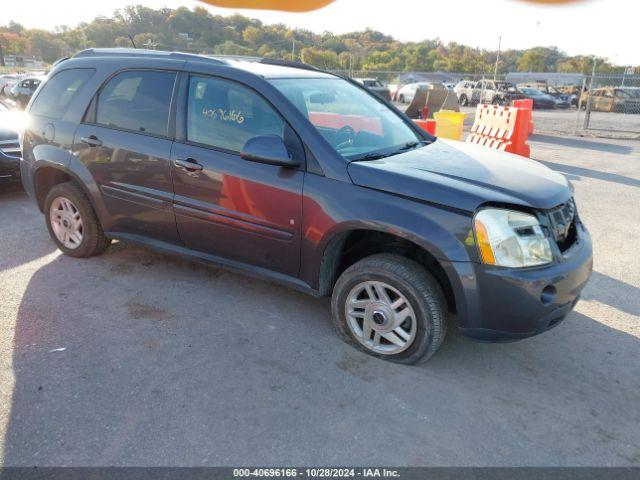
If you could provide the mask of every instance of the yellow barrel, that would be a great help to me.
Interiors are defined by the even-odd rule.
[[[468,114],[461,112],[456,112],[448,110],[442,110],[433,114],[436,121],[435,135],[439,137],[461,141],[462,140],[463,126],[465,118]]]

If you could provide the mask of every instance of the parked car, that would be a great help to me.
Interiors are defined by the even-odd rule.
[[[2,184],[20,181],[20,164],[21,152],[19,142],[19,132],[15,129],[16,125],[15,119],[11,114],[12,111],[9,104],[5,103],[4,101],[0,101],[0,184]]]
[[[459,82],[455,85],[454,90],[458,98],[459,102],[461,106],[473,105],[479,103],[480,94],[480,90],[474,90],[477,83],[476,81],[470,81],[464,80]]]
[[[605,87],[594,89],[590,107],[592,111],[627,113],[640,113],[640,97],[635,90],[626,88]],[[589,100],[589,91],[585,91],[582,95],[582,108],[586,110]]]
[[[578,107],[581,95],[581,87],[573,85],[569,85],[562,89],[563,93],[569,97],[570,105],[573,106]]]
[[[19,106],[24,107],[29,101],[31,97],[44,79],[44,76],[28,76],[16,82],[9,91],[9,98],[13,99]]]
[[[493,341],[524,338],[556,326],[572,310],[592,270],[592,249],[589,234],[579,218],[568,179],[535,161],[471,144],[435,138],[363,87],[333,74],[294,62],[197,56],[174,53],[122,49],[87,50],[57,64],[27,109],[31,121],[23,136],[22,181],[42,212],[52,240],[60,250],[71,257],[87,257],[104,252],[112,239],[120,239],[201,261],[264,277],[315,295],[330,295],[334,327],[342,338],[366,353],[397,362],[410,363],[429,358],[444,340],[449,313],[456,315],[459,332],[474,338]],[[228,320],[211,311],[212,327]],[[255,324],[262,321],[259,312],[247,313]]]
[[[544,93],[539,90],[532,88],[524,87],[519,90],[527,97],[533,100],[533,109],[556,109],[556,102],[554,98],[550,95]]]
[[[16,82],[19,78],[18,75],[5,74],[7,75],[0,75],[0,97],[5,97],[9,96],[10,89],[14,86]]]
[[[561,109],[566,109],[570,108],[571,104],[571,97],[557,88],[544,82],[533,82],[535,83],[519,84],[518,83],[518,87],[521,91],[524,88],[528,88],[537,90],[552,97],[555,102],[555,107]]]
[[[460,105],[475,105],[479,103],[490,103],[496,105],[506,105],[510,104],[512,100],[524,98],[524,95],[512,84],[507,82],[488,80],[482,80],[475,82],[463,81],[458,83],[454,89],[458,97]]]
[[[411,103],[418,89],[427,89],[431,82],[417,82],[405,85],[400,88],[397,93],[397,101],[400,103]]]
[[[386,86],[381,83],[378,79],[372,78],[354,78],[353,80],[359,83],[369,90],[387,101],[391,101],[390,89]]]

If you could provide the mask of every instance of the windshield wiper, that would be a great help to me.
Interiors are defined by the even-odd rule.
[[[425,145],[431,143],[427,140],[422,140],[418,141],[408,142],[398,149],[397,151],[404,151],[409,150],[415,148],[419,146]]]
[[[380,159],[392,156],[418,147],[424,145],[431,143],[427,140],[416,141],[408,142],[395,149],[390,151],[380,152],[371,152],[360,157],[353,159],[354,162],[361,161],[367,161]]]

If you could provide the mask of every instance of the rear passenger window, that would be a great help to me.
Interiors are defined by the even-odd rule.
[[[234,82],[212,78],[192,76],[190,80],[188,103],[187,126],[187,140],[193,142],[236,152],[240,152],[248,139],[259,135],[279,135],[282,139],[285,124],[281,118],[265,100],[253,91]]]
[[[98,96],[96,116],[96,123],[108,127],[128,130],[161,136],[166,136],[172,95],[176,74],[172,72],[148,71],[125,71],[114,76],[103,88]]]
[[[74,96],[77,92],[96,71],[92,69],[70,69],[59,72],[46,81],[42,89],[35,99],[30,109],[30,113],[56,119],[62,118],[66,112]]]

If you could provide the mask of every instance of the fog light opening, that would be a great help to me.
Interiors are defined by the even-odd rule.
[[[543,290],[541,294],[541,302],[545,305],[552,303],[556,296],[557,292],[556,288],[552,285],[547,285]]]

